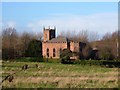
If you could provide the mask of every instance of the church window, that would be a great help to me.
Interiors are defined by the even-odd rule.
[[[46,53],[47,51],[46,55],[47,53],[47,57],[49,57],[49,49],[47,47]]]
[[[53,57],[56,57],[56,51],[54,47],[53,52]]]

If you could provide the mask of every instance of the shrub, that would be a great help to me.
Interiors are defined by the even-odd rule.
[[[43,62],[43,58],[41,57],[23,57],[21,58],[15,59],[15,61],[26,62]]]
[[[25,52],[25,56],[30,57],[42,57],[42,47],[41,49],[42,45],[42,42],[37,40],[32,40],[29,44],[27,50]]]
[[[62,63],[71,63],[70,58],[72,55],[72,51],[69,50],[69,49],[65,49],[61,52],[60,57],[61,64]]]
[[[72,60],[68,59],[61,59],[61,63],[64,64],[73,64],[74,62]]]
[[[113,54],[112,56],[111,48],[105,47],[99,50],[99,58],[104,60],[108,60],[113,59]]]
[[[92,50],[92,49],[88,43],[85,47],[85,49],[84,47],[82,52],[84,59],[87,59],[91,58]]]

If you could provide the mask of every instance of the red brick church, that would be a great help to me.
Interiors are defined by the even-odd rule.
[[[56,28],[53,29],[49,28],[46,29],[45,27],[43,31],[44,33],[44,35],[42,45],[42,53],[43,57],[50,58],[59,58],[60,56],[61,51],[64,49],[69,49],[73,52],[80,52],[78,51],[82,50],[81,45],[82,45],[81,42],[76,42],[69,40],[65,37],[61,36],[56,37]]]

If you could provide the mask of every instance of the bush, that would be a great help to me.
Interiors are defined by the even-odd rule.
[[[92,50],[91,46],[88,44],[84,47],[86,48],[83,48],[82,52],[83,56],[84,59],[88,59],[91,58]]]
[[[99,50],[99,58],[104,60],[108,60],[113,59],[113,54],[112,56],[111,48],[105,47]]]
[[[15,59],[15,61],[26,62],[43,62],[43,58],[41,57],[23,57],[21,58]]]
[[[2,49],[2,60],[6,60],[9,59],[9,54],[8,49]]]
[[[74,62],[69,59],[61,59],[61,63],[64,64],[73,64]]]
[[[65,60],[70,59],[71,54],[72,56],[72,51],[71,51],[68,49],[63,49],[63,50],[60,54],[60,58],[63,59],[67,59]]]
[[[120,62],[116,61],[112,61],[98,60],[83,60],[76,62],[76,64],[85,65],[93,65],[100,66],[104,66],[108,65],[108,67],[112,66],[116,67],[120,67]]]
[[[60,55],[60,59],[61,63],[66,64],[72,63],[70,59],[70,58],[72,55],[72,51],[69,50],[69,49],[64,49],[61,53]]]
[[[38,40],[32,40],[29,44],[27,50],[25,52],[25,56],[30,57],[42,57],[42,48],[41,48],[42,46],[42,42]]]

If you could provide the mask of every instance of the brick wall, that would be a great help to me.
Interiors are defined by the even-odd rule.
[[[79,52],[80,48],[79,50],[80,46],[79,42],[70,42],[70,50],[73,52]]]
[[[60,47],[62,50],[67,48],[67,43],[51,43],[43,42],[42,45],[42,53],[44,57],[47,57],[47,47],[49,50],[49,58],[52,58],[50,57],[55,58],[59,58],[60,52]],[[56,57],[53,57],[53,51],[54,47],[56,51]]]

